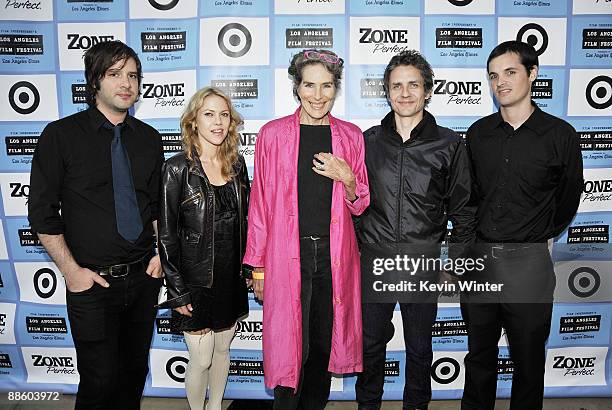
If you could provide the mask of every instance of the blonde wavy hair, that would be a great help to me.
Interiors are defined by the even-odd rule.
[[[211,87],[204,87],[196,92],[192,97],[181,117],[180,122],[182,141],[184,151],[189,162],[193,164],[201,151],[201,148],[197,131],[196,120],[198,112],[203,105],[204,100],[211,95],[219,96],[225,100],[230,110],[230,123],[227,136],[220,146],[218,155],[222,165],[221,170],[223,177],[228,178],[235,176],[233,166],[238,160],[238,148],[240,141],[237,129],[243,123],[243,119],[234,108],[229,97],[217,88]]]

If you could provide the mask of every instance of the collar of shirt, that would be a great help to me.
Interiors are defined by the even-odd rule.
[[[434,117],[427,110],[423,110],[423,118],[411,132],[411,138],[404,143],[408,143],[415,140],[437,140],[439,137],[437,124]],[[394,111],[390,111],[381,121],[381,125],[383,129],[392,135],[396,136],[402,140],[396,130],[395,119],[395,115]]]
[[[545,113],[532,101],[530,102],[534,108],[534,111],[529,117],[519,128],[525,127],[530,129],[539,135],[543,134],[551,128],[554,124],[553,122],[549,121]],[[507,124],[511,129],[512,127],[504,121],[500,111],[491,117],[491,121],[488,125],[491,130],[502,126],[502,124]]]
[[[87,111],[89,117],[90,123],[97,132],[105,123],[110,121],[95,107],[90,107]],[[134,125],[133,118],[128,113],[123,122],[123,126],[128,125],[133,131]]]

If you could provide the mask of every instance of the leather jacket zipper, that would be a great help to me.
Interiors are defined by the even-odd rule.
[[[211,272],[211,288],[214,281],[214,269],[215,247],[215,242],[214,238],[215,236],[214,227],[215,215],[216,211],[214,190],[206,180],[206,182],[208,185],[209,191],[212,195],[212,205],[213,215],[212,222],[213,220],[212,235],[212,248],[211,261],[212,259],[211,266],[210,270]]]
[[[403,165],[404,147],[402,147],[400,151],[399,177],[399,188],[397,198],[397,226],[396,224],[397,233],[396,242],[399,243],[401,236],[401,206],[402,198],[403,176]]]
[[[241,255],[243,247],[242,246],[242,222],[243,218],[242,213],[242,207],[240,193],[240,184],[238,180],[238,176],[234,176],[233,179],[234,186],[236,191],[238,210],[238,214],[239,218],[238,222],[239,240],[239,249],[238,253],[239,257],[239,266],[241,266]]]
[[[202,196],[202,192],[195,192],[197,193],[193,194],[187,198],[182,201],[180,205],[182,206],[183,205],[189,202],[195,200],[193,199],[199,198]]]

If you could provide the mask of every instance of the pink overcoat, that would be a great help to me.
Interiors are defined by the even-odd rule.
[[[299,145],[299,109],[292,115],[271,121],[261,128],[256,143],[254,177],[249,204],[247,243],[244,264],[265,268],[263,319],[263,348],[265,383],[271,389],[278,385],[297,388],[301,368],[302,352],[302,331],[300,295],[301,285],[298,212],[297,169]],[[333,182],[330,229],[333,299],[333,323],[331,355],[328,370],[340,374],[362,371],[362,338],[360,260],[351,214],[360,215],[369,204],[369,192],[366,168],[364,162],[364,144],[362,134],[358,126],[329,116],[333,154],[342,158],[349,164],[356,177],[358,199],[352,203],[346,199],[342,182]]]

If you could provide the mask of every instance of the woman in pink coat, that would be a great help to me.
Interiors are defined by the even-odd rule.
[[[260,130],[256,145],[254,177],[250,200],[246,253],[243,262],[253,267],[253,285],[256,297],[264,302],[263,344],[265,385],[274,389],[274,408],[285,410],[300,408],[323,409],[328,399],[332,372],[342,374],[362,371],[362,341],[360,271],[359,255],[351,215],[360,215],[370,203],[362,133],[356,125],[332,117],[330,113],[340,82],[343,60],[332,52],[325,50],[304,50],[294,56],[288,71],[293,80],[293,92],[301,104],[294,114],[269,122]]]

